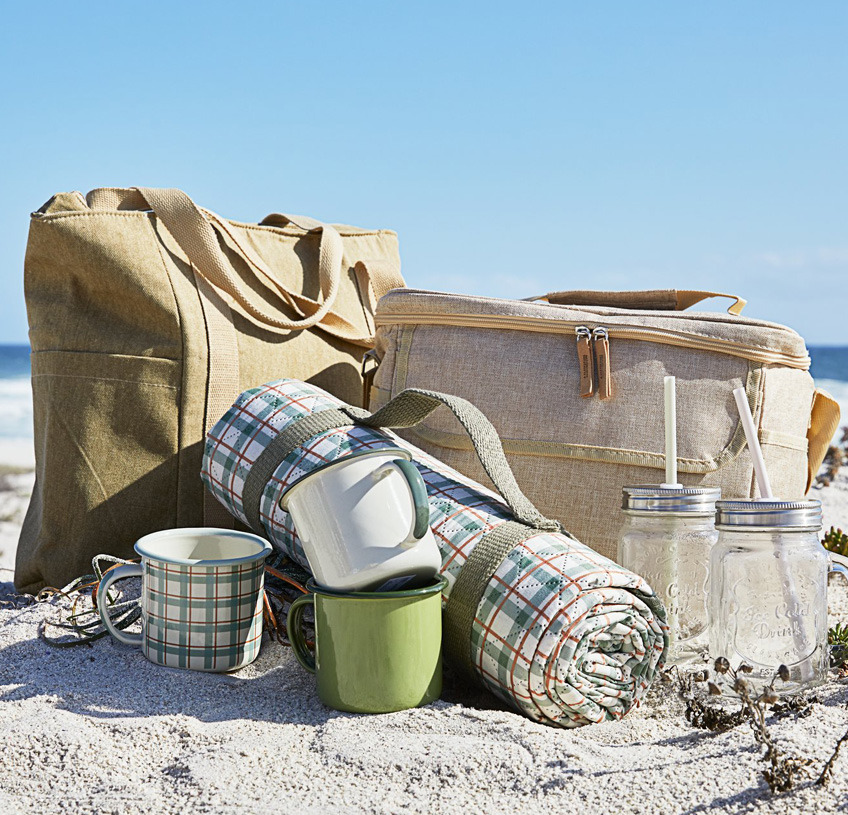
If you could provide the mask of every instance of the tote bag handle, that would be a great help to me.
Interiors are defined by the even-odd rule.
[[[283,333],[315,327],[347,341],[366,346],[372,345],[372,337],[364,334],[346,319],[332,311],[339,289],[343,259],[343,247],[340,235],[333,226],[304,216],[285,216],[286,222],[307,232],[320,232],[318,277],[321,302],[289,290],[280,283],[258,254],[244,243],[228,222],[212,212],[199,208],[188,195],[178,189],[137,187],[129,189],[102,188],[91,191],[85,198],[92,209],[141,209],[149,207],[169,231],[200,275],[215,288],[229,296],[249,320],[276,333]],[[302,316],[298,319],[291,319],[267,309],[266,304],[257,304],[246,289],[220,247],[219,234],[230,243],[254,272],[260,283]],[[361,287],[378,288],[371,283],[366,265],[358,263],[356,271]],[[392,280],[390,287],[404,284],[399,280]],[[384,293],[380,287],[374,298]]]

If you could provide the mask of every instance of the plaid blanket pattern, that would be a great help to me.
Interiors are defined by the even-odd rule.
[[[207,671],[232,671],[250,663],[258,656],[263,628],[263,605],[264,561],[228,567],[214,568],[176,564],[145,559],[143,563],[145,589],[143,593],[142,613],[144,618],[142,648],[148,659],[161,665]]]
[[[540,532],[513,549],[500,565],[487,586],[476,613],[470,649],[475,667],[485,686],[535,721],[569,727],[621,718],[636,704],[661,666],[668,639],[662,606],[644,580],[563,534]],[[447,579],[446,598],[473,547],[491,529],[513,517],[496,493],[459,474],[390,431],[351,426],[318,434],[283,460],[264,488],[260,506],[261,520],[271,543],[308,569],[308,565],[290,518],[277,504],[282,490],[318,466],[363,449],[397,446],[410,450],[427,486],[431,507],[430,524],[442,553],[442,573]],[[201,475],[208,489],[236,516],[246,522],[242,501],[244,480],[252,464],[276,435],[291,422],[313,412],[339,407],[342,403],[324,391],[300,381],[283,379],[246,391],[208,433]]]

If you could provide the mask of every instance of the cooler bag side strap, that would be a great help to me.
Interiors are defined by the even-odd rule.
[[[810,422],[807,434],[808,444],[808,468],[807,491],[809,491],[822,464],[832,439],[838,428],[841,416],[840,406],[832,396],[824,390],[816,389],[813,400]]]
[[[570,291],[553,292],[537,297],[526,298],[530,300],[544,300],[554,305],[597,306],[641,310],[668,310],[675,311],[684,310],[706,299],[717,297],[733,299],[734,303],[727,309],[729,314],[740,315],[746,304],[746,300],[736,295],[709,291],[687,290],[604,291],[576,290]]]

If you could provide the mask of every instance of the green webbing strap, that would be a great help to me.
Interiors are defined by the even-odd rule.
[[[259,506],[263,490],[276,469],[294,450],[321,432],[354,424],[377,428],[409,428],[419,423],[442,404],[449,408],[469,434],[480,461],[489,477],[514,514],[516,519],[503,522],[484,535],[471,552],[452,588],[445,610],[445,648],[448,658],[462,670],[473,676],[474,666],[470,656],[472,629],[477,610],[490,579],[502,561],[516,545],[543,531],[564,531],[560,523],[544,517],[521,491],[508,464],[496,430],[481,412],[467,400],[446,394],[416,389],[406,389],[374,414],[350,406],[313,413],[291,423],[272,441],[252,466],[245,481],[242,505],[253,529],[260,534],[266,534],[259,515]]]
[[[375,427],[400,429],[414,427],[441,405],[448,407],[469,435],[480,462],[496,489],[511,509],[517,521],[537,529],[548,531],[562,531],[559,522],[543,516],[521,490],[508,463],[497,431],[481,411],[467,400],[451,395],[420,389],[406,389],[368,418],[357,420],[358,424]]]
[[[475,676],[473,663],[471,659],[472,629],[478,607],[491,578],[505,557],[519,544],[542,531],[515,521],[506,521],[485,534],[473,549],[462,567],[451,591],[444,613],[444,646],[446,655],[452,664],[471,678]]]
[[[280,464],[296,449],[303,445],[315,436],[326,431],[353,424],[355,415],[370,415],[358,408],[346,407],[347,413],[337,409],[331,409],[310,414],[289,424],[274,438],[251,466],[245,480],[242,497],[242,502],[246,518],[252,530],[263,537],[268,535],[261,520],[260,511],[261,497],[266,485]]]

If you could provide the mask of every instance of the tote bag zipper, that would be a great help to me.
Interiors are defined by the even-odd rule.
[[[802,370],[809,370],[810,358],[808,354],[798,355],[758,347],[736,342],[668,329],[616,325],[591,327],[581,322],[562,320],[547,320],[543,318],[501,317],[493,315],[469,314],[415,313],[382,315],[377,314],[376,325],[450,325],[462,327],[497,328],[561,334],[565,331],[574,331],[577,344],[577,354],[580,377],[580,397],[587,398],[597,393],[603,401],[613,396],[610,360],[611,341],[617,338],[650,342],[691,349],[721,353],[765,364],[779,364]]]

